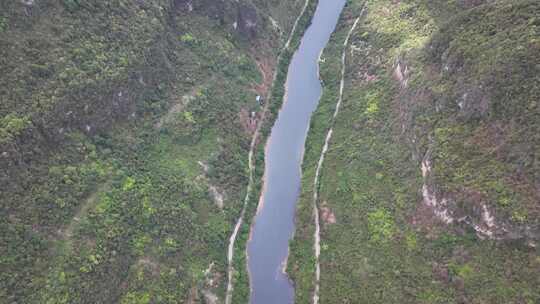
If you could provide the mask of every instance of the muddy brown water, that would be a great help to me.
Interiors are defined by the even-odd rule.
[[[283,304],[294,303],[294,289],[288,277],[283,271],[288,253],[289,241],[294,231],[294,218],[297,200],[300,192],[301,168],[304,147],[311,116],[319,101],[322,90],[318,75],[318,63],[319,55],[326,45],[336,25],[346,0],[320,0],[311,24],[304,35],[300,46],[294,55],[289,67],[286,85],[287,92],[283,105],[270,135],[266,152],[265,185],[260,208],[255,218],[248,247],[248,264],[250,275],[251,290],[250,304]]]

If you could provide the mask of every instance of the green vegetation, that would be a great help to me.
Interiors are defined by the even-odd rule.
[[[348,46],[343,107],[334,126],[333,138],[323,166],[318,201],[335,213],[336,223],[321,223],[321,303],[537,303],[540,299],[540,274],[538,187],[539,139],[540,115],[537,101],[540,94],[538,60],[540,49],[538,18],[540,6],[536,1],[403,1],[371,0],[365,2],[365,12]],[[321,75],[325,87],[319,108],[313,117],[307,143],[303,168],[303,187],[298,207],[297,230],[290,249],[289,272],[296,283],[296,303],[311,303],[315,275],[314,270],[312,198],[315,169],[333,113],[339,88],[341,54],[346,33],[364,5],[364,1],[350,0],[347,5],[337,29],[323,56]],[[444,198],[444,206],[455,221],[445,224],[424,201],[423,184],[441,205]],[[422,174],[422,161],[427,159],[432,168],[424,180]],[[488,209],[496,224],[490,226],[484,217],[483,208]],[[491,234],[481,233],[486,228]]]
[[[1,33],[6,30],[7,26],[6,18],[2,16],[0,16],[0,33]]]
[[[20,118],[15,116],[14,114],[8,114],[0,120],[0,143],[6,143],[14,140],[18,136],[30,125],[30,121],[25,117]]]
[[[267,10],[266,1],[217,2],[196,3],[192,11],[187,8],[187,2],[162,0],[139,2],[116,0],[112,1],[36,1],[32,2],[6,1],[0,3],[0,154],[0,191],[2,216],[0,229],[0,303],[201,303],[209,293],[223,299],[226,280],[226,250],[228,238],[240,211],[247,181],[247,156],[251,134],[242,120],[241,111],[254,107],[256,94],[266,94],[266,73],[276,66],[275,59],[284,39],[281,33],[289,30],[302,4],[273,0],[274,11]],[[240,10],[256,9],[257,34],[253,35],[233,27]],[[236,291],[243,302],[249,289],[240,281]],[[224,196],[221,208],[212,188]],[[268,16],[278,21],[280,29],[275,29]],[[245,277],[244,268],[238,267],[239,275]]]
[[[0,303],[206,303],[209,298],[224,299],[226,279],[226,250],[229,236],[242,207],[248,176],[247,158],[252,131],[243,114],[261,110],[254,96],[271,94],[268,114],[262,126],[260,142],[266,141],[283,98],[288,63],[318,2],[311,1],[290,47],[275,59],[304,1],[266,0],[225,1],[145,0],[0,1],[0,213]],[[302,192],[297,214],[297,230],[290,248],[289,271],[296,284],[296,303],[310,303],[314,285],[313,228],[311,201],[313,191],[320,191],[320,203],[335,215],[336,223],[322,221],[321,264],[321,303],[537,303],[540,299],[539,205],[540,139],[539,4],[534,0],[502,1],[349,0],[337,29],[322,58],[321,73],[325,88],[319,108],[312,119],[305,155]],[[256,146],[255,186],[236,245],[233,303],[247,303],[249,290],[244,251],[264,172],[264,145]],[[314,170],[335,108],[341,74],[340,61],[345,35],[365,4],[366,9],[347,49],[345,97],[323,169],[319,189],[313,189]],[[444,223],[425,202],[426,196],[444,206],[454,222]],[[274,87],[269,86],[275,69]]]

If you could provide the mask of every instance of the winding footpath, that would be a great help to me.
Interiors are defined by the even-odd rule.
[[[345,78],[345,68],[347,47],[350,38],[360,19],[363,14],[364,8],[355,22],[349,31],[343,44],[344,48],[343,49],[341,61],[341,76],[339,97],[336,106],[331,122],[329,131],[327,133],[317,166],[314,180],[313,207],[313,215],[315,224],[314,245],[316,269],[315,274],[315,288],[313,298],[313,304],[318,304],[319,300],[320,286],[320,264],[319,260],[320,256],[320,215],[318,205],[319,183],[319,179],[320,173],[329,145],[331,139],[336,118],[339,113],[340,107],[343,99],[343,95]]]
[[[233,264],[234,252],[234,248],[237,236],[243,222],[253,186],[254,179],[253,174],[255,167],[253,157],[258,137],[260,133],[260,129],[265,119],[266,114],[268,110],[269,102],[266,102],[263,111],[262,116],[252,137],[248,159],[249,176],[247,190],[240,216],[237,221],[235,227],[231,236],[230,236],[227,255],[228,263],[227,275],[228,279],[225,302],[225,304],[231,304],[233,291],[233,275],[234,269]],[[310,0],[306,0],[304,5],[293,26],[287,40],[278,57],[276,62],[279,64],[285,50],[289,48],[295,33],[296,29],[310,2]],[[277,74],[277,66],[273,76],[272,87],[275,85]],[[272,90],[271,89],[267,100],[271,101]]]

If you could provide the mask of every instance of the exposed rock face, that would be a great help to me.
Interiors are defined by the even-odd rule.
[[[436,217],[445,223],[450,224],[454,222],[454,219],[451,215],[448,208],[448,202],[446,198],[438,199],[433,190],[429,187],[427,182],[432,170],[431,164],[429,158],[429,152],[422,162],[421,166],[422,174],[424,181],[422,188],[423,203],[427,206],[431,208]]]
[[[393,75],[394,79],[398,81],[400,83],[401,89],[407,88],[409,79],[410,72],[408,66],[400,60],[398,59],[395,64],[395,69],[394,67]]]
[[[484,4],[490,1],[488,0],[459,0],[458,2],[461,7],[466,8],[470,8]]]
[[[487,94],[483,93],[481,89],[477,87],[465,91],[458,100],[457,103],[460,109],[461,113],[465,118],[470,119],[479,118],[485,116],[488,112],[490,103]]]
[[[259,19],[256,8],[250,4],[238,2],[231,2],[219,0],[204,0],[200,1],[186,0],[175,0],[174,5],[176,11],[183,13],[197,13],[219,21],[222,24],[233,31],[237,33],[242,37],[251,40],[255,39],[257,35],[259,24]]]
[[[174,2],[174,6],[176,9],[177,10],[182,11],[186,11],[190,12],[194,10],[193,1],[191,0],[175,0]]]
[[[322,221],[326,224],[334,224],[337,222],[335,214],[333,212],[328,205],[327,201],[323,202],[320,212]]]
[[[244,37],[251,39],[255,38],[257,31],[257,27],[258,23],[257,18],[257,13],[254,7],[247,5],[242,5],[238,7],[238,13],[236,22],[238,26],[237,29]]]
[[[490,206],[489,202],[482,194],[466,189],[460,195],[467,198],[464,202],[462,198],[457,198],[455,194],[449,193],[441,193],[433,183],[432,176],[431,152],[428,151],[421,163],[421,171],[424,182],[422,188],[423,206],[418,209],[415,222],[422,225],[433,225],[433,220],[428,219],[432,217],[445,225],[453,225],[471,227],[480,239],[505,240],[524,240],[529,247],[536,247],[540,238],[540,227],[522,226],[517,225],[497,216]]]

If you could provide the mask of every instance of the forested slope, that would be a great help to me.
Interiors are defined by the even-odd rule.
[[[318,205],[321,222],[321,264],[320,303],[538,303],[540,299],[540,136],[540,22],[540,5],[538,1],[480,1],[352,0],[348,4],[332,40],[322,57],[321,74],[325,89],[320,106],[313,119],[306,148],[302,193],[297,216],[297,231],[291,249],[289,271],[296,283],[297,303],[311,303],[315,284],[313,238],[315,231],[312,204],[313,191],[319,191]],[[358,16],[359,22],[346,48],[345,83],[342,110],[332,125],[332,117],[339,92],[342,53],[345,36]],[[314,173],[327,132],[333,125],[333,136],[322,168],[320,183],[313,188]]]
[[[277,55],[304,1],[217,1],[165,0],[137,1],[19,0],[0,3],[0,303],[210,303],[223,298],[226,281],[226,250],[228,238],[241,208],[247,182],[247,158],[251,136],[262,110],[254,98],[268,94]]]

